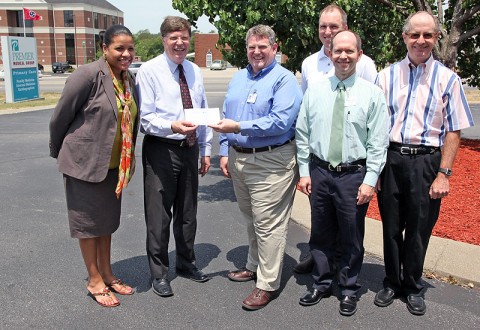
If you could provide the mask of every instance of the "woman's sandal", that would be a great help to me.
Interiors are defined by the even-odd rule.
[[[112,304],[108,304],[104,302],[99,301],[96,297],[101,296],[107,297],[111,297],[111,291],[109,288],[105,287],[104,289],[98,292],[94,293],[93,293],[89,291],[88,294],[91,298],[101,306],[104,307],[116,307],[120,305],[120,302],[119,302]]]
[[[118,294],[123,295],[130,295],[134,294],[135,290],[121,281],[120,279],[115,279],[110,283],[106,285],[110,288],[110,290]],[[116,290],[114,287],[115,286],[119,286],[123,289],[129,288],[132,290],[130,291],[121,291],[117,288]]]

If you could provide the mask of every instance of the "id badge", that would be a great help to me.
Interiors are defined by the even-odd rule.
[[[247,103],[251,104],[256,102],[257,95],[256,92],[252,92],[254,93],[249,94],[247,99]]]

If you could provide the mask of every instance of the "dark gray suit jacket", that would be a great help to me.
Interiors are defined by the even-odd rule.
[[[118,111],[112,78],[108,67],[103,57],[92,63],[78,67],[67,80],[61,96],[50,121],[50,156],[57,159],[59,171],[69,176],[88,182],[100,182],[104,180],[107,174],[112,152],[114,140],[117,130]],[[137,118],[132,118],[135,122],[133,133],[133,145],[135,145],[139,124],[138,115]],[[130,79],[133,96],[138,105],[138,100],[134,82]]]

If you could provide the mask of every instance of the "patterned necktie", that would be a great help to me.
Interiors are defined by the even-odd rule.
[[[342,162],[342,155],[343,133],[344,115],[345,93],[345,86],[343,82],[339,82],[337,86],[337,94],[334,105],[332,117],[332,124],[330,140],[328,155],[327,159],[331,164],[332,166],[336,166]]]
[[[183,69],[183,65],[179,63],[178,67],[179,73],[179,79],[180,89],[183,107],[185,109],[189,109],[193,108],[193,106],[190,94],[189,89]],[[186,139],[188,146],[192,146],[195,145],[197,139],[196,136],[196,132],[191,133],[186,135]]]

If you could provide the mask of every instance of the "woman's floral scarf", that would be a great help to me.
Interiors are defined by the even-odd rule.
[[[122,137],[121,152],[119,170],[119,178],[115,192],[118,198],[120,197],[122,189],[126,188],[131,177],[131,167],[135,156],[132,152],[132,148],[133,124],[130,110],[133,100],[130,84],[127,71],[122,71],[122,79],[124,87],[124,93],[122,90],[109,65],[108,64],[112,77],[116,96],[119,100],[121,105],[123,108],[123,112],[121,120],[121,131]]]

